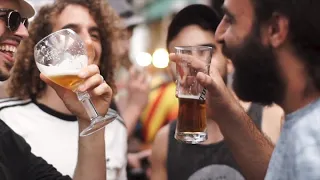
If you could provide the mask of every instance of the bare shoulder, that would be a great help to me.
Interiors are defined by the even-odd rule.
[[[276,143],[280,135],[280,132],[284,115],[284,113],[283,109],[279,106],[274,104],[274,105],[266,107],[264,107],[263,113],[263,117],[262,128],[263,132],[271,139],[273,143]]]
[[[168,139],[170,128],[170,123],[159,130],[157,134],[153,143],[151,158],[151,172],[152,170],[151,176],[151,180],[167,180],[167,169],[166,165],[168,148]]]
[[[166,125],[159,130],[156,135],[153,145],[153,150],[158,150],[165,151],[166,154],[168,146],[169,133],[170,125],[168,124]]]
[[[157,161],[161,160],[159,161],[165,162],[166,158],[167,158],[168,144],[168,139],[170,126],[168,123],[167,125],[161,128],[157,133],[155,139],[153,143],[152,150],[152,156],[157,159]]]

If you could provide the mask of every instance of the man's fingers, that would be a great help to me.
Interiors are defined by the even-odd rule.
[[[97,65],[91,64],[93,65],[90,65],[84,68],[80,71],[78,76],[83,79],[86,79],[96,74],[100,74],[100,71]]]
[[[180,59],[181,58],[174,53],[170,53],[169,56],[170,61],[175,62],[173,63],[178,63]]]
[[[96,74],[92,76],[85,80],[84,83],[83,83],[79,86],[78,90],[83,92],[89,90],[87,89],[92,89],[98,86],[104,82],[104,81],[103,77],[99,74]]]
[[[112,96],[112,90],[108,84],[104,83],[101,84],[97,87],[92,90],[91,95],[95,96],[99,96],[106,95],[107,97],[108,98]]]
[[[204,61],[200,60],[195,57],[191,55],[185,54],[175,54],[171,53],[169,56],[169,57],[171,61],[176,63],[178,67],[179,65],[181,69],[180,71],[179,68],[177,68],[179,72],[177,72],[181,75],[185,74],[181,71],[185,69],[184,67],[191,68],[198,72],[203,72],[207,73],[209,69],[209,64]]]
[[[129,72],[130,76],[134,76],[136,73],[135,74],[136,71],[134,66],[132,66],[131,68],[130,66]]]
[[[142,73],[140,73],[137,79],[139,81],[137,82],[144,83],[146,79],[146,75]]]
[[[210,92],[210,91],[214,92],[216,89],[215,90],[215,85],[213,80],[210,76],[205,74],[201,72],[200,71],[197,75],[197,78],[198,82]]]

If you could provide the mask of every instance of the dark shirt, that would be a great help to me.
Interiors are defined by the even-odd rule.
[[[233,157],[231,152],[227,146],[223,141],[217,143],[205,145],[195,145],[182,143],[175,140],[174,136],[176,124],[176,120],[170,124],[169,141],[168,151],[167,158],[167,172],[168,180],[245,180],[241,174],[238,166]]]
[[[244,180],[238,165],[234,159],[232,154],[230,150],[227,146],[224,141],[212,144],[202,145],[195,145],[182,143],[177,141],[174,137],[175,130],[176,126],[176,120],[170,124],[168,148],[167,157],[167,174],[168,180]],[[259,129],[261,129],[262,121],[262,114],[263,106],[256,104],[252,104],[248,110],[248,114]]]
[[[53,166],[48,164],[45,160],[32,154],[30,146],[26,142],[22,137],[18,135],[12,130],[0,119],[0,180],[71,180],[71,178],[67,176],[64,176],[56,170]]]

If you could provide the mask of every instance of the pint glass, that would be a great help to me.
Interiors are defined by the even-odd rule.
[[[206,108],[206,89],[201,86],[196,79],[196,74],[200,71],[206,74],[210,73],[209,72],[209,68],[213,52],[212,47],[206,46],[186,46],[182,47],[175,47],[176,53],[180,56],[180,60],[176,64],[177,85],[176,90],[176,95],[179,99],[179,112],[177,124],[175,134],[175,139],[186,143],[193,144],[197,144],[206,140],[207,140],[207,131]],[[197,69],[191,67],[189,64],[198,63]]]

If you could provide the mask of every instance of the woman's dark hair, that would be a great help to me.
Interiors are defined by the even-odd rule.
[[[176,14],[173,19],[170,25],[169,25],[166,43],[168,49],[168,47],[169,43],[177,36],[182,29],[190,25],[197,25],[203,29],[205,30],[212,31],[214,34],[220,22],[221,18],[213,9],[205,5],[197,4],[194,5],[191,5],[185,8]]]

